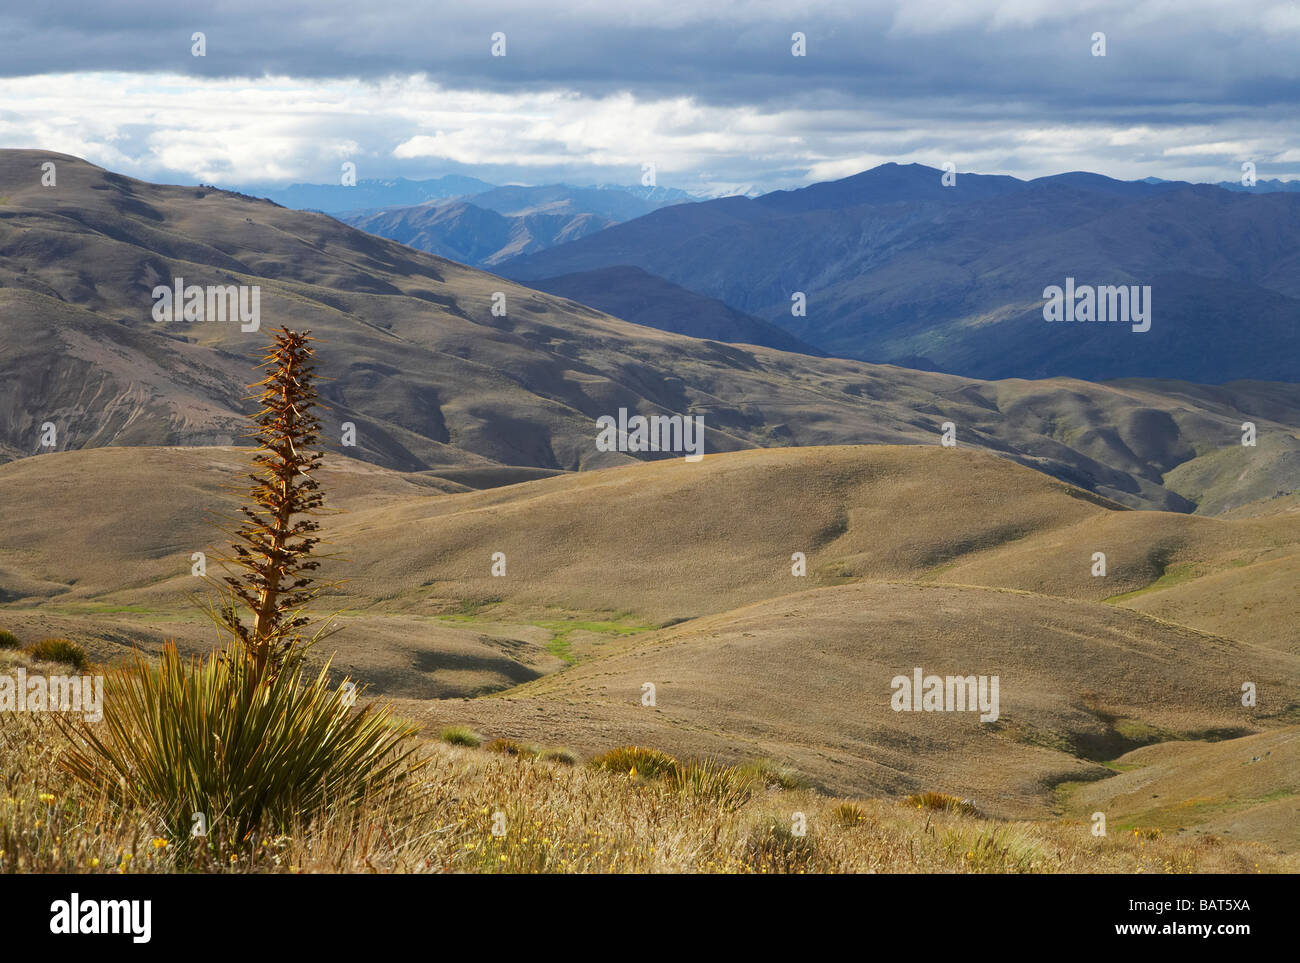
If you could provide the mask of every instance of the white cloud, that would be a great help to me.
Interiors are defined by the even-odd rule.
[[[332,182],[344,160],[356,161],[359,177],[428,176],[468,168],[490,171],[496,179],[536,183],[549,180],[637,182],[643,163],[655,163],[661,184],[703,191],[752,182],[768,190],[851,174],[886,160],[940,165],[951,160],[961,169],[1030,177],[1083,168],[1122,177],[1154,176],[1194,180],[1235,179],[1241,157],[1256,160],[1262,177],[1297,175],[1291,120],[1266,109],[1213,124],[1187,122],[1195,106],[1171,113],[1184,121],[1134,123],[1126,117],[1043,125],[1034,110],[1017,103],[996,104],[966,116],[941,99],[911,101],[905,115],[887,102],[836,101],[818,109],[815,99],[795,108],[722,107],[679,96],[652,99],[622,92],[595,97],[555,88],[513,93],[447,89],[420,75],[373,82],[282,78],[239,80],[107,73],[0,78],[0,145],[74,153],[103,166],[147,179],[203,181],[229,185],[299,181]]]

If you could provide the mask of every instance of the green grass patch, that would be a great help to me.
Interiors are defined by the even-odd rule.
[[[653,627],[642,623],[629,623],[609,621],[573,620],[542,620],[528,623],[552,631],[552,638],[547,644],[547,649],[554,655],[567,663],[573,664],[577,659],[573,653],[571,635],[575,632],[585,632],[615,636],[627,636],[647,631]]]
[[[1196,563],[1176,563],[1168,566],[1162,575],[1147,586],[1128,592],[1109,597],[1103,600],[1107,603],[1114,604],[1149,593],[1165,590],[1192,580],[1201,574]]]
[[[575,618],[561,619],[487,619],[481,613],[480,608],[474,603],[467,603],[462,607],[468,610],[438,615],[436,619],[443,622],[488,624],[504,626],[515,626],[528,625],[543,629],[551,633],[551,638],[546,644],[547,651],[568,664],[576,663],[577,657],[573,651],[573,634],[579,632],[621,637],[653,630],[655,626],[625,618],[625,613],[615,613],[614,619],[604,620]]]
[[[1117,719],[1113,725],[1114,731],[1122,738],[1128,742],[1144,745],[1177,740],[1177,735],[1159,727],[1133,719]]]
[[[480,618],[486,609],[498,605],[504,600],[500,597],[493,597],[481,599],[462,599],[451,611],[442,613],[438,617],[455,621],[470,621]]]
[[[1140,838],[1151,838],[1145,834],[1153,829],[1171,831],[1193,827],[1222,816],[1246,809],[1263,802],[1286,797],[1287,793],[1275,794],[1265,798],[1227,799],[1221,797],[1205,798],[1177,801],[1164,806],[1155,806],[1110,822],[1108,827],[1109,833],[1136,834]]]
[[[1141,765],[1134,763],[1122,763],[1115,761],[1102,761],[1100,764],[1106,768],[1119,773],[1127,772],[1142,768]]]
[[[934,566],[924,572],[918,580],[924,581],[935,580],[940,575],[956,568],[963,560],[959,559],[955,559]]]

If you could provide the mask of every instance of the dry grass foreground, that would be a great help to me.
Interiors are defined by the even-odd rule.
[[[447,746],[429,746],[427,767],[409,795],[328,809],[308,833],[293,830],[254,840],[253,847],[229,854],[222,849],[187,863],[149,812],[113,810],[59,774],[60,737],[47,722],[0,718],[0,872],[165,873],[183,869],[222,873],[455,872],[503,873],[656,872],[801,873],[845,872],[1046,873],[1296,872],[1300,861],[1260,846],[1211,836],[1180,840],[1148,827],[1111,826],[1107,837],[1094,836],[1087,821],[1006,822],[967,812],[957,800],[932,794],[913,801],[843,800],[803,790],[783,790],[738,772],[712,768],[713,778],[679,786],[629,773]]]

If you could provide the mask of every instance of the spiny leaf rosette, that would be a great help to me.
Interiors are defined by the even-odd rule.
[[[260,410],[251,418],[257,429],[250,434],[261,442],[253,461],[259,468],[248,475],[252,485],[247,495],[251,503],[240,507],[244,520],[235,532],[234,555],[223,560],[239,574],[225,577],[230,597],[216,617],[239,640],[258,677],[267,672],[273,675],[304,649],[297,631],[311,620],[299,614],[303,605],[316,596],[312,574],[320,563],[311,558],[319,525],[310,516],[319,511],[324,500],[312,475],[320,466],[323,456],[318,449],[320,423],[314,412],[318,396],[313,384],[315,369],[311,333],[280,328],[262,362],[268,377],[251,387],[260,390]],[[246,624],[235,601],[243,604],[250,618]]]

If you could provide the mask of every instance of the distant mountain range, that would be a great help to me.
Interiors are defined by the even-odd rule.
[[[1265,179],[1258,180],[1256,184],[1248,187],[1239,181],[1218,181],[1214,186],[1233,191],[1251,193],[1300,192],[1300,180]],[[1149,177],[1142,179],[1142,183],[1155,184],[1172,183],[1161,178]]]
[[[247,386],[272,326],[311,328],[320,339],[327,444],[336,452],[401,470],[507,480],[673,455],[604,450],[595,444],[599,416],[676,413],[703,417],[707,453],[761,447],[888,443],[937,445],[944,423],[953,423],[960,446],[990,451],[1131,506],[1217,513],[1294,489],[1300,450],[1300,385],[1248,382],[1215,387],[1146,379],[1099,385],[1073,379],[990,381],[689,337],[625,322],[593,308],[356,230],[337,219],[205,187],[153,185],[109,172],[70,156],[35,150],[0,152],[0,461],[59,450],[126,445],[234,444],[246,429]],[[234,317],[185,321],[157,317],[153,294],[182,278],[186,286],[258,288],[262,329],[246,333]],[[656,281],[622,271],[595,278],[570,278],[557,287],[598,297],[686,298],[697,315],[729,337],[753,339],[755,322]],[[769,207],[742,198],[664,209],[553,251],[678,212],[723,223],[732,205],[759,228]],[[1028,195],[1029,187],[971,179],[988,204]],[[1251,256],[1266,264],[1284,240],[1261,229]],[[1203,188],[1218,205],[1255,205],[1270,199]],[[1203,353],[1231,355],[1225,335],[1250,340],[1250,330],[1227,328]],[[41,163],[58,162],[58,189],[40,186]],[[1245,419],[1259,426],[1258,448],[1239,444]],[[340,426],[355,425],[356,447],[341,446]],[[931,220],[963,209],[930,206]],[[794,241],[799,215],[782,219]],[[1102,195],[1072,189],[1082,205]],[[873,192],[869,179],[847,189]],[[724,264],[734,252],[717,248]]]
[[[669,207],[557,246],[506,261],[498,270],[527,284],[627,265],[760,318],[833,355],[988,378],[1069,376],[1086,378],[1155,377],[1219,383],[1242,378],[1300,381],[1300,194],[1280,191],[1252,194],[1181,182],[1126,182],[1082,171],[1025,181],[1013,177],[959,174],[953,187],[943,186],[941,171],[919,165],[887,164],[845,179],[751,198],[735,197]],[[1050,323],[1044,319],[1044,291],[1068,284],[1150,287],[1153,315],[1150,330],[1136,333],[1128,324]],[[807,301],[804,315],[791,310],[800,293]]]
[[[419,205],[334,213],[340,220],[373,234],[473,266],[491,267],[512,258],[565,243],[690,197],[671,189],[607,187],[582,188],[565,185],[494,187],[465,198],[436,200]]]
[[[477,207],[495,211],[506,216],[526,216],[530,214],[590,214],[618,222],[630,220],[666,206],[699,200],[686,192],[671,188],[609,185],[594,187],[577,187],[565,184],[535,186],[505,185],[463,198]]]
[[[534,252],[585,236],[615,224],[614,220],[590,213],[532,213],[510,216],[463,201],[452,200],[411,207],[338,214],[338,219],[369,233],[398,241],[409,246],[475,267],[491,267],[516,256]]]
[[[1027,181],[1004,175],[959,174],[950,188],[936,168],[887,164],[854,176],[788,191],[700,200],[676,189],[616,186],[496,186],[455,175],[426,181],[362,181],[355,187],[299,185],[269,195],[279,203],[325,210],[357,228],[466,264],[491,270],[644,325],[678,333],[988,378],[1070,376],[1087,378],[1158,377],[1217,383],[1238,379],[1300,380],[1300,199],[1294,182],[1263,180],[1252,190],[1232,181],[1215,186],[1163,180],[1121,181],[1080,171]],[[1151,330],[1138,332],[1123,324],[1051,324],[1043,319],[1044,290],[1067,285],[1150,289]]]
[[[415,206],[453,199],[473,199],[476,206],[509,215],[529,213],[595,213],[620,222],[665,206],[699,199],[680,189],[634,185],[575,186],[564,184],[534,186],[498,185],[471,176],[449,175],[418,180],[399,178],[358,180],[355,185],[297,183],[284,187],[263,184],[217,185],[225,189],[271,200],[287,208],[336,214]]]
[[[1287,192],[1300,193],[1300,180],[1283,181],[1278,179],[1258,180],[1255,185],[1248,187],[1237,181],[1228,181],[1218,182],[1217,186],[1228,190],[1249,193],[1266,193]]]
[[[359,180],[355,185],[298,183],[283,187],[268,185],[218,185],[251,196],[267,198],[285,207],[301,210],[314,210],[330,213],[401,206],[415,206],[437,200],[467,196],[493,189],[497,185],[472,177],[452,175],[432,179],[414,180],[403,178]]]

